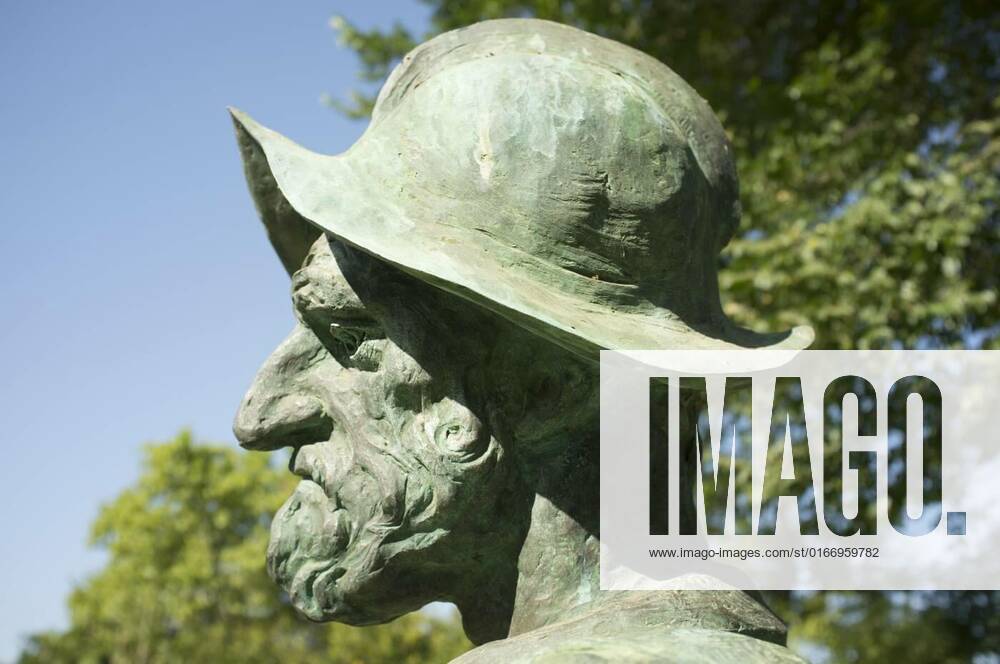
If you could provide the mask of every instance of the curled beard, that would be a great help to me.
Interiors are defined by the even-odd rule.
[[[267,556],[268,571],[273,580],[287,592],[294,607],[309,619],[317,622],[334,620],[356,625],[384,622],[397,616],[374,610],[381,602],[365,591],[399,552],[428,547],[444,535],[444,531],[413,533],[414,522],[426,526],[434,509],[431,490],[415,495],[408,493],[407,470],[394,458],[369,449],[363,463],[355,463],[350,493],[343,501],[337,491],[311,480],[303,480],[276,514],[272,524]]]

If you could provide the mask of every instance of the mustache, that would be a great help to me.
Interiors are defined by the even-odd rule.
[[[404,441],[391,441],[381,446],[365,443],[354,444],[350,455],[331,458],[315,451],[296,450],[288,465],[293,473],[318,484],[335,506],[343,506],[344,490],[349,491],[347,501],[354,516],[363,518],[367,526],[375,529],[401,527],[415,514],[425,511],[433,502],[428,491],[411,491],[410,477],[428,469],[418,460],[409,460],[399,455],[393,448],[405,449]],[[349,474],[345,475],[342,468],[337,468],[338,463],[349,466]],[[367,496],[369,505],[358,504]],[[322,445],[337,444],[334,440]]]

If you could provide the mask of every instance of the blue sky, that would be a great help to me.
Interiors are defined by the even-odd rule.
[[[366,27],[400,21],[422,30],[428,11],[416,2],[237,2],[233,0],[158,3],[7,0],[0,5],[0,212],[0,283],[2,370],[0,374],[2,538],[0,542],[0,662],[14,658],[26,633],[66,625],[64,600],[71,587],[100,565],[101,556],[85,547],[88,527],[100,506],[137,478],[140,444],[169,438],[187,426],[200,438],[235,445],[229,428],[234,411],[256,368],[292,326],[287,279],[260,228],[245,187],[226,106],[235,105],[318,152],[339,152],[351,144],[364,128],[320,104],[322,92],[343,97],[357,82],[358,63],[351,52],[338,46],[328,19],[338,13]]]

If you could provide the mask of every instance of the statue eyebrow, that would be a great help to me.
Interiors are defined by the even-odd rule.
[[[313,265],[306,265],[292,275],[292,300],[294,308],[305,320],[329,329],[351,329],[371,331],[380,327],[378,321],[371,313],[366,305],[348,285],[342,274],[332,271],[327,272],[318,269]]]
[[[339,318],[330,322],[330,327],[331,331],[343,329],[358,330],[370,330],[380,328],[378,321],[374,317],[368,316],[363,317]]]

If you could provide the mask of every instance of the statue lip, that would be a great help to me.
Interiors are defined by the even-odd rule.
[[[302,446],[297,446],[293,448],[289,458],[287,466],[290,473],[298,475],[299,474],[296,470],[296,463]]]
[[[306,482],[310,482],[319,486],[331,502],[334,511],[344,509],[336,490],[331,489],[323,472],[323,467],[320,463],[315,452],[309,449],[311,444],[295,447],[290,457],[288,467],[291,472]]]
[[[304,479],[315,483],[325,490],[325,483],[321,473],[317,472],[316,466],[315,457],[307,452],[303,455],[303,449],[307,446],[297,446],[293,450],[288,463],[288,468],[291,473]]]

